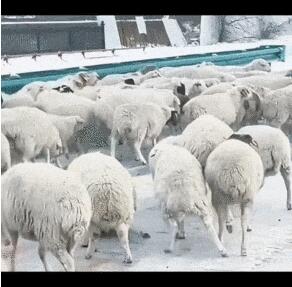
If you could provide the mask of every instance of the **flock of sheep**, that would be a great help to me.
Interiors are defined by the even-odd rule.
[[[115,230],[120,242],[126,253],[124,262],[129,264],[133,261],[128,236],[135,214],[137,198],[132,176],[116,157],[116,148],[125,143],[133,149],[136,160],[149,167],[153,181],[155,193],[160,204],[163,218],[170,229],[170,242],[165,252],[172,252],[177,239],[185,239],[184,220],[187,215],[199,215],[222,257],[227,257],[228,253],[223,243],[223,232],[225,228],[231,233],[233,217],[231,206],[238,203],[241,210],[241,256],[247,256],[246,232],[252,230],[249,215],[256,195],[263,185],[265,177],[281,173],[287,190],[287,209],[292,210],[290,184],[291,162],[291,149],[289,139],[292,135],[292,82],[291,71],[271,72],[270,62],[258,58],[244,67],[221,67],[208,62],[193,66],[155,69],[147,66],[142,72],[107,76],[102,79],[94,72],[82,72],[49,82],[34,82],[25,86],[14,95],[2,95],[1,124],[1,174],[2,244],[11,247],[10,270],[15,270],[15,253],[19,237],[40,242],[38,252],[46,271],[50,270],[46,258],[48,250],[56,257],[67,271],[75,271],[74,250],[78,245],[87,246],[86,258],[90,259],[95,249],[94,240],[103,232]],[[90,143],[97,147],[110,146],[110,156],[99,152],[90,152]],[[143,143],[153,146],[146,161],[141,149]],[[213,206],[218,216],[219,234],[213,223]]]

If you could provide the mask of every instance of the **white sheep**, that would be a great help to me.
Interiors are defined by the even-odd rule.
[[[203,168],[205,167],[207,159],[210,153],[222,142],[227,139],[233,134],[233,130],[225,123],[214,116],[206,114],[200,116],[189,124],[187,126],[183,131],[182,134],[175,139],[177,140],[171,139],[175,144],[185,148],[198,160]]]
[[[50,271],[46,258],[46,254],[49,250],[56,257],[63,266],[66,271],[75,271],[73,254],[74,248],[84,235],[89,225],[92,213],[90,197],[79,177],[72,173],[58,168],[50,164],[40,163],[21,163],[10,168],[1,178],[1,226],[4,233],[9,234],[9,239],[12,245],[11,260],[10,265],[11,271],[15,271],[15,256],[17,244],[19,236],[29,240],[38,241],[39,243],[38,253],[46,271]]]
[[[184,67],[180,67],[165,69],[160,69],[161,75],[165,77],[184,77],[192,79],[203,79],[214,78],[218,79],[222,82],[228,82],[236,80],[236,77],[229,73],[227,73],[221,72],[214,68],[214,66],[203,66],[199,67],[187,66],[182,66]]]
[[[3,102],[2,108],[11,108],[21,106],[25,106],[34,107],[35,105],[35,103],[32,97],[28,94],[20,94],[16,93],[16,94],[10,96],[6,99]]]
[[[99,140],[99,136],[98,131],[95,125],[95,110],[97,107],[97,103],[83,97],[78,96],[73,93],[60,93],[56,91],[50,90],[52,91],[44,91],[38,94],[36,101],[36,106],[40,109],[48,113],[63,116],[77,116],[81,117],[84,121],[84,126],[81,130],[77,132],[76,137],[76,141],[77,148],[79,153],[84,152],[84,148],[83,144],[91,142],[95,143]]]
[[[292,78],[287,77],[279,75],[280,76],[278,76],[270,74],[269,75],[263,76],[252,76],[238,79],[234,81],[235,84],[242,85],[254,85],[256,86],[268,88],[272,90],[280,89],[292,84]]]
[[[240,66],[211,66],[213,67],[219,71],[226,72],[235,73],[240,72],[244,73],[245,72],[252,72],[256,71],[271,72],[271,64],[265,60],[263,59],[256,59],[246,65]]]
[[[166,123],[172,118],[172,111],[168,106],[161,107],[156,104],[150,103],[145,104],[129,104],[121,105],[115,109],[113,119],[113,127],[111,137],[111,156],[115,157],[115,151],[117,139],[122,138],[120,139],[126,140],[129,144],[133,145],[136,155],[136,159],[146,165],[146,161],[141,152],[141,148],[142,142],[146,139],[150,139],[155,146],[157,139]]]
[[[200,95],[194,98],[187,102],[183,108],[181,121],[183,126],[185,126],[193,120],[203,114],[210,114],[215,116],[219,119],[223,121],[230,126],[235,130],[239,129],[248,109],[251,114],[252,111],[256,112],[259,108],[259,101],[258,97],[253,90],[247,87],[243,86],[238,86],[224,93],[208,95]]]
[[[153,103],[157,104],[161,106],[167,106],[174,109],[179,113],[181,104],[179,99],[172,91],[168,90],[156,89],[137,88],[133,89],[119,89],[115,90],[110,93],[105,97],[97,101],[95,112],[96,125],[101,129],[105,131],[108,135],[112,129],[113,125],[113,116],[115,109],[119,106],[123,104],[132,104]]]
[[[255,195],[259,191],[263,184],[264,176],[264,169],[262,161],[257,152],[246,143],[239,140],[231,138],[218,145],[211,153],[207,160],[205,170],[205,178],[212,192],[212,202],[218,214],[219,230],[219,238],[222,242],[223,238],[224,222],[228,215],[228,207],[233,204],[240,204],[241,212],[242,241],[241,244],[241,256],[247,256],[246,237],[246,232],[248,228],[248,208],[252,207]],[[256,144],[249,135],[250,144]]]
[[[1,129],[3,134],[13,141],[17,150],[21,152],[23,161],[30,161],[34,159],[43,152],[46,152],[47,160],[49,164],[51,156],[55,157],[60,154],[62,147],[61,139],[57,129],[44,112],[36,108],[28,107],[17,107],[9,109],[2,109],[1,122]]]
[[[280,127],[287,122],[292,119],[292,96],[291,98],[292,91],[292,85],[291,85],[284,88],[273,91],[269,93],[261,99],[261,107],[262,115],[269,125],[276,127]]]
[[[125,81],[135,85],[139,85],[140,84],[148,79],[160,77],[161,76],[159,72],[160,71],[155,70],[153,71],[149,71],[149,72],[145,74],[141,74],[140,72],[123,74],[115,74],[106,76],[97,84],[100,85],[114,85]]]
[[[5,135],[2,132],[1,135],[1,174],[8,170],[11,166],[11,160],[10,147],[9,142]]]
[[[286,187],[287,193],[287,209],[290,210],[292,209],[291,198],[290,179],[291,169],[291,153],[289,140],[287,137],[280,129],[264,125],[253,125],[251,126],[246,126],[242,128],[237,131],[238,134],[248,134],[256,141],[258,146],[256,150],[261,157],[264,166],[265,176],[272,176],[277,174],[280,172],[283,178]]]
[[[232,83],[221,83],[217,85],[214,85],[209,87],[203,91],[202,91],[201,95],[209,95],[221,93],[225,93],[229,90],[235,87],[236,86],[235,84],[231,82]]]
[[[68,160],[69,156],[69,149],[70,141],[74,140],[77,133],[79,131],[83,128],[84,122],[84,121],[81,117],[77,116],[62,116],[50,114],[47,114],[49,118],[56,127],[58,129],[60,137],[62,142],[63,152]]]
[[[171,240],[169,248],[163,250],[168,253],[173,251],[176,237],[181,239],[185,238],[184,225],[184,218],[189,215],[198,215],[202,220],[222,256],[226,257],[227,253],[224,247],[218,238],[213,224],[211,203],[208,199],[207,192],[201,166],[197,160],[186,150],[180,147],[162,143],[158,143],[151,151],[149,155],[149,161],[151,169],[155,169],[154,182],[155,195],[159,200],[163,217],[166,223],[170,225],[171,235]],[[151,167],[154,159],[156,167]]]
[[[100,234],[103,231],[107,232],[113,229],[116,231],[122,246],[126,252],[126,256],[123,262],[132,263],[132,255],[129,247],[128,232],[133,220],[135,204],[135,193],[132,179],[129,173],[116,159],[98,152],[86,154],[74,159],[67,170],[80,174],[83,183],[86,187],[91,198],[93,213],[87,236],[89,240],[88,248],[86,254],[87,259],[91,258],[94,251],[94,233]]]

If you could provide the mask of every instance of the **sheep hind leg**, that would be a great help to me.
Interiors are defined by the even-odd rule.
[[[116,145],[117,141],[116,136],[117,135],[113,134],[111,136],[111,156],[114,157],[115,157],[116,151]]]
[[[231,207],[227,207],[227,217],[226,224],[226,228],[229,233],[232,233],[233,232],[233,228],[232,224],[234,217],[233,219],[233,215],[230,208]]]
[[[219,239],[215,229],[213,225],[212,218],[210,215],[203,215],[205,216],[201,216],[201,218],[206,228],[211,236],[213,241],[217,247],[222,257],[228,257],[227,251],[226,250],[222,243]]]
[[[291,190],[290,188],[291,184],[290,179],[290,169],[286,169],[281,166],[280,170],[282,177],[283,177],[287,192],[287,210],[292,210],[291,194]]]
[[[9,232],[10,237],[11,241],[12,248],[10,256],[10,270],[8,271],[15,271],[15,264],[16,250],[17,246],[18,238],[19,237],[18,232]]]
[[[136,155],[136,160],[141,161],[143,165],[146,165],[147,163],[141,152],[141,144],[143,143],[139,142],[135,142],[134,145],[134,147]]]
[[[132,256],[129,245],[128,235],[129,231],[129,227],[127,224],[123,223],[118,226],[117,225],[116,232],[118,237],[121,245],[126,252],[126,256],[123,261],[123,262],[128,264],[132,263]]]
[[[46,148],[46,159],[47,163],[50,163],[51,161],[50,156],[50,152],[49,148]]]
[[[169,219],[169,223],[170,231],[171,238],[169,248],[165,249],[164,250],[165,253],[172,253],[174,249],[176,239],[176,235],[178,230],[177,221],[173,219]]]
[[[179,221],[177,221],[178,228],[178,232],[176,234],[176,239],[185,239],[186,237],[184,227],[184,221],[183,219]]]
[[[90,259],[91,258],[93,253],[95,250],[95,242],[94,231],[97,232],[95,231],[93,226],[90,226],[88,230],[88,236],[87,234],[88,240],[88,245],[85,258],[88,259]]]
[[[246,239],[247,221],[247,204],[243,204],[243,202],[240,207],[241,209],[241,221],[242,235],[241,252],[241,256],[247,256]]]
[[[226,220],[227,212],[227,205],[222,205],[220,204],[219,206],[215,206],[215,207],[218,217],[219,231],[218,236],[221,242],[223,243],[223,239],[224,225],[224,221]]]
[[[55,255],[56,257],[62,265],[64,267],[65,271],[75,271],[75,265],[73,257],[69,254],[67,250],[59,249],[56,253]]]
[[[50,269],[46,259],[46,251],[40,244],[38,248],[38,253],[41,260],[43,264],[45,271],[48,271],[46,272],[50,271]]]

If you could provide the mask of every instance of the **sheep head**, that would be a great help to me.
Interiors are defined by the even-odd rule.
[[[248,145],[252,145],[258,148],[258,143],[248,134],[237,134],[235,133],[231,135],[228,139],[234,139],[239,140],[248,144]]]
[[[247,69],[248,71],[255,70],[270,72],[271,72],[271,63],[270,63],[263,59],[254,59],[247,67]]]
[[[193,85],[190,90],[189,93],[189,97],[191,98],[195,97],[199,95],[204,91],[208,88],[207,87],[204,81],[202,80],[196,80],[193,84]]]

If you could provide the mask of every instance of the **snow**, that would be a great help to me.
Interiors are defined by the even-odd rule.
[[[292,45],[292,36],[289,37],[285,36],[275,40],[264,40],[252,43],[219,43],[215,45],[203,46],[170,47],[154,47],[156,48],[147,47],[144,52],[143,49],[130,49],[116,50],[113,56],[112,51],[95,51],[86,53],[86,58],[83,57],[81,53],[63,53],[63,61],[56,54],[44,55],[38,56],[36,61],[31,58],[31,56],[15,57],[9,59],[8,64],[2,60],[1,63],[1,75],[5,75],[39,71],[54,70],[58,70],[68,68],[112,63],[116,63],[147,59],[154,59],[164,57],[209,53],[214,53],[222,51],[241,50],[256,48],[263,45]],[[108,34],[115,34],[114,29],[109,33],[104,33],[107,35],[106,42],[108,41],[109,45],[116,47],[116,43],[110,43],[115,37],[107,39],[107,37],[112,37]],[[109,24],[104,27],[109,26],[111,19],[106,18],[112,16],[102,16],[106,19],[102,19],[99,15],[100,20],[107,20]]]

